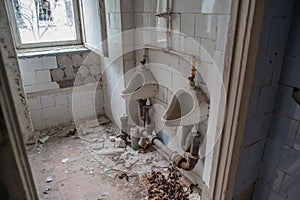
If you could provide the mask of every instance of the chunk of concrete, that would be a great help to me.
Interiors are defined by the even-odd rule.
[[[90,76],[86,77],[86,79],[84,81],[85,84],[95,83],[96,81],[96,80],[93,76]]]
[[[74,67],[80,67],[82,63],[82,57],[80,55],[76,54],[75,54],[73,55],[72,56],[72,63]]]
[[[72,67],[69,67],[65,68],[65,71],[66,79],[74,79],[76,77],[76,73],[74,72],[74,68]]]
[[[79,68],[78,72],[79,76],[83,77],[87,77],[89,74],[89,69],[87,67],[83,66]]]
[[[95,64],[89,67],[89,72],[90,70],[91,75],[93,75],[93,76],[101,74],[101,72],[100,65],[97,65]]]
[[[101,149],[98,153],[102,155],[110,155],[117,154],[121,154],[125,152],[125,148],[107,148],[105,149]]]
[[[69,57],[65,55],[60,55],[62,56],[58,56],[57,60],[58,62],[58,66],[61,67],[72,67],[72,61],[70,57],[69,59]]]
[[[64,76],[65,76],[64,71],[60,68],[55,68],[57,69],[53,69],[49,72],[51,72],[51,76],[53,81],[61,81],[65,79]]]

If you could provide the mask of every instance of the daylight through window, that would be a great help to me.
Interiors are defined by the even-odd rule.
[[[74,6],[76,2],[74,2],[71,0],[12,0],[17,26],[17,30],[15,30],[18,36],[19,41],[20,45],[27,44],[36,43],[40,43],[69,41],[78,41],[79,39],[78,24],[76,24],[77,11]]]

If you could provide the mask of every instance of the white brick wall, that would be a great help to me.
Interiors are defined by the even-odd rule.
[[[260,168],[259,173],[247,164],[244,154],[241,155],[235,189],[235,195],[239,194],[250,185],[255,183],[255,190],[252,199],[262,199],[266,200],[281,199],[298,199],[299,195],[299,179],[300,153],[299,149],[300,127],[300,107],[292,98],[292,94],[294,87],[299,87],[297,75],[299,71],[297,64],[297,60],[300,52],[299,27],[300,16],[297,14],[300,9],[299,1],[294,5],[296,1],[272,0],[267,0],[265,7],[265,15],[260,38],[260,49],[257,58],[256,68],[249,108],[248,118],[244,138],[244,143],[242,152],[249,151],[257,142],[264,143],[265,147],[264,152],[257,152],[255,157],[247,160],[260,160],[257,164]],[[293,10],[296,15],[291,25],[291,21]],[[248,173],[256,175],[255,179],[249,178]]]
[[[29,106],[29,111],[32,122],[33,128],[36,130],[40,130],[51,127],[61,125],[68,125],[74,120],[73,115],[75,115],[75,120],[81,119],[85,119],[93,116],[93,112],[97,115],[104,115],[103,102],[103,97],[102,90],[90,91],[87,89],[80,89],[86,86],[80,86],[79,89],[75,89],[75,93],[72,88],[65,90],[55,90],[49,94],[45,94],[40,96],[37,94],[29,97],[27,101]],[[77,90],[83,91],[79,93]]]

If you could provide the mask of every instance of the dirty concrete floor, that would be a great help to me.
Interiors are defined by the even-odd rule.
[[[53,199],[58,200],[62,199],[79,200],[98,200],[102,199],[123,200],[145,199],[147,195],[147,191],[144,180],[144,175],[154,170],[163,170],[170,164],[163,160],[157,152],[151,152],[143,153],[135,151],[128,147],[124,148],[116,148],[114,142],[111,142],[112,138],[118,131],[112,124],[97,126],[97,122],[87,122],[77,127],[77,134],[70,137],[69,133],[73,127],[51,129],[40,133],[40,138],[44,135],[50,135],[49,139],[43,144],[39,141],[36,145],[27,146],[28,155],[38,194],[40,199]],[[47,182],[47,177],[54,179],[50,182]],[[122,178],[121,174],[128,176],[128,182],[124,176]]]

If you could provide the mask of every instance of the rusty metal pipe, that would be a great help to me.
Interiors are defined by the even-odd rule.
[[[169,160],[174,163],[175,163],[176,166],[187,171],[189,171],[193,170],[199,159],[198,153],[200,146],[201,142],[200,133],[198,132],[196,133],[192,133],[190,134],[194,134],[194,139],[192,145],[191,145],[189,153],[187,153],[184,157],[180,155],[177,151],[173,151],[171,150],[158,139],[157,137],[153,138],[152,143],[154,145],[161,151],[165,154],[169,156]]]

